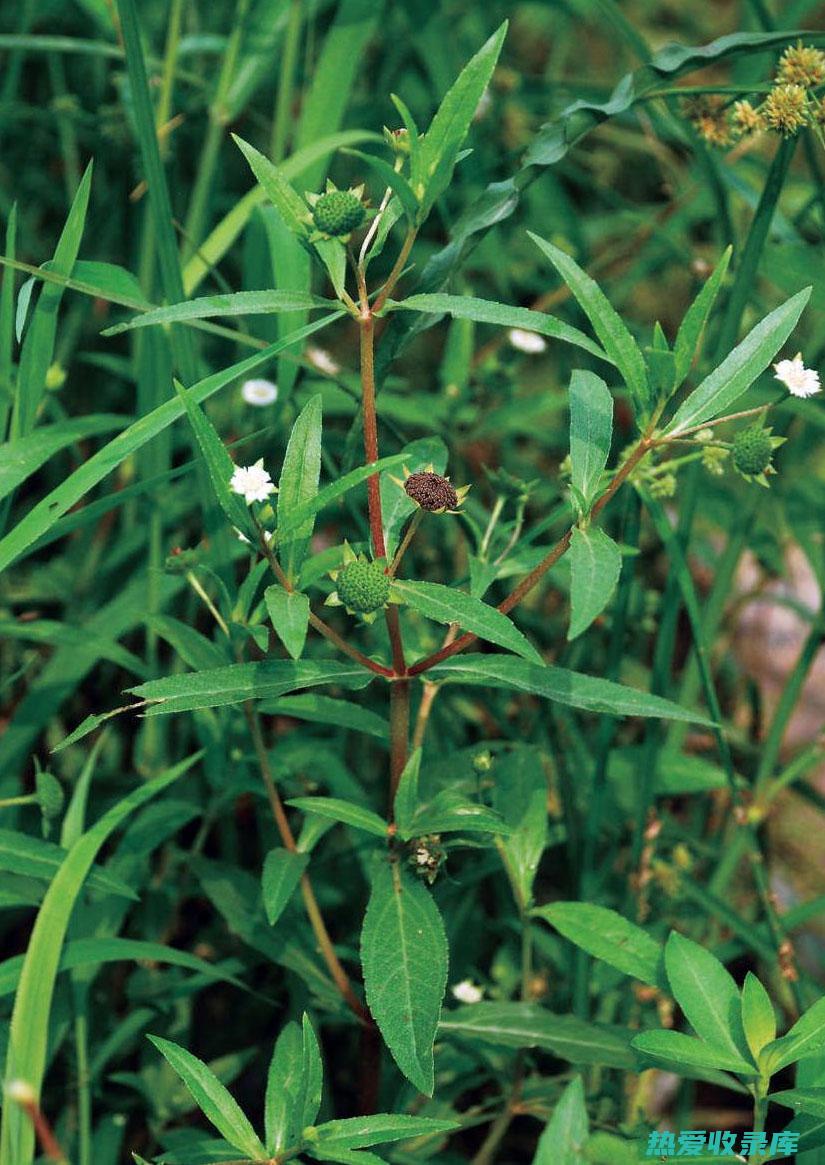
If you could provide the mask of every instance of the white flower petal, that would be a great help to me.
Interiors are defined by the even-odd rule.
[[[477,985],[470,980],[467,979],[451,986],[451,993],[455,999],[462,1003],[469,1004],[477,1003],[481,1001],[484,993],[482,988]]]
[[[785,359],[774,364],[776,379],[783,383],[788,390],[793,396],[804,399],[818,393],[821,389],[820,378],[817,371],[805,367],[801,354],[798,353],[793,359]]]
[[[519,351],[529,354],[538,354],[544,352],[547,347],[545,339],[537,333],[527,330],[515,328],[509,331],[508,336],[510,344]]]
[[[245,380],[240,391],[242,398],[247,404],[258,407],[263,407],[274,403],[278,396],[278,389],[275,383],[263,378]]]
[[[232,491],[243,497],[247,504],[266,501],[275,488],[268,472],[263,467],[262,459],[250,467],[236,467],[230,480],[230,487]]]

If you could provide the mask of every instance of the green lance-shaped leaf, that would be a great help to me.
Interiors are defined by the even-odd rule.
[[[571,482],[574,488],[583,498],[588,511],[595,496],[608,459],[612,437],[613,413],[613,398],[605,382],[592,372],[577,370],[572,373],[569,393],[570,401],[570,448]]]
[[[308,813],[313,813],[330,820],[343,823],[382,838],[387,838],[388,825],[386,821],[370,810],[342,799],[329,797],[300,797],[289,800],[288,804]]]
[[[138,698],[153,702],[144,712],[145,716],[160,715],[239,703],[249,699],[274,698],[300,689],[327,683],[357,690],[367,685],[373,677],[372,673],[356,664],[344,664],[333,661],[317,661],[268,660],[254,663],[238,664],[159,679],[127,690]]]
[[[757,1076],[757,1069],[741,1056],[725,1051],[716,1044],[712,1045],[700,1039],[679,1032],[668,1030],[657,1030],[642,1033],[633,1038],[632,1045],[636,1050],[655,1060],[664,1060],[673,1065],[675,1071],[682,1064],[691,1068],[726,1070],[747,1076]]]
[[[53,358],[59,309],[64,290],[59,284],[45,282],[22,346],[17,379],[18,386],[10,432],[12,439],[28,435],[34,428],[38,409],[45,391],[46,375]],[[50,264],[50,269],[54,274],[69,277],[80,247],[89,202],[93,164],[89,163],[80,182]]]
[[[0,828],[0,871],[21,875],[51,882],[67,855],[67,851],[54,843],[13,830]],[[137,900],[138,896],[132,887],[102,867],[94,865],[90,868],[86,883],[89,888],[99,892],[117,895],[128,899]]]
[[[299,1140],[304,1128],[312,1124],[320,1108],[323,1078],[323,1066],[317,1038],[308,1016],[304,1014],[301,1028],[290,1022],[279,1035],[269,1067],[265,1101],[265,1135],[268,1154],[276,1154]]]
[[[321,395],[316,395],[309,400],[295,421],[288,443],[280,479],[277,508],[278,525],[287,517],[294,508],[312,499],[318,492],[321,458],[322,416]],[[278,540],[283,567],[290,581],[294,580],[306,553],[314,526],[313,514],[286,538]]]
[[[667,989],[667,981],[664,974],[663,947],[644,930],[613,910],[595,904],[571,901],[554,903],[533,909],[532,913],[552,925],[558,932],[594,957],[646,984]]]
[[[381,1114],[327,1121],[315,1127],[310,1143],[313,1149],[318,1145],[325,1150],[356,1150],[380,1144],[450,1132],[459,1127],[459,1122],[405,1114]]]
[[[818,1053],[825,1049],[825,996],[823,996],[801,1016],[786,1035],[768,1044],[764,1047],[760,1056],[760,1063],[771,1075],[783,1068],[804,1058]]]
[[[809,286],[766,316],[725,359],[684,401],[664,431],[672,435],[706,423],[729,410],[767,367],[792,333],[810,297],[811,291]]]
[[[47,461],[59,451],[88,437],[125,427],[131,418],[110,414],[94,414],[39,427],[28,436],[4,444],[0,469],[0,501],[33,474]]]
[[[119,465],[186,413],[184,405],[178,398],[167,401],[136,421],[85,462],[33,507],[26,515],[0,542],[0,572],[51,529],[70,508]],[[187,396],[199,404],[241,376],[248,376],[281,352],[295,345],[340,317],[343,313],[337,311],[293,332],[266,348],[218,373],[205,377],[186,390]]]
[[[303,1082],[303,1054],[301,1030],[295,1022],[289,1022],[279,1033],[268,1070],[265,1098],[265,1129],[266,1149],[268,1154],[276,1154],[294,1142],[294,1137],[301,1132],[298,1115]]]
[[[742,1026],[740,993],[732,977],[720,961],[707,949],[675,932],[670,936],[665,949],[665,964],[668,981],[675,998],[697,1035],[707,1043],[733,1056],[747,1059],[749,1055],[748,1046]]]
[[[54,877],[40,907],[27,950],[13,1009],[4,1080],[23,1079],[39,1094],[45,1070],[52,998],[63,944],[74,905],[98,852],[112,833],[134,812],[184,774],[200,758],[197,754],[141,785],[113,806],[74,843]],[[15,1105],[4,1105],[0,1132],[0,1162],[4,1165],[30,1165],[34,1152],[34,1133],[28,1117]]]
[[[621,552],[617,544],[600,528],[594,526],[587,529],[575,528],[572,533],[569,553],[571,576],[570,592],[571,614],[568,639],[572,640],[586,630],[608,605],[618,582],[622,563]]]
[[[398,783],[394,804],[394,816],[398,833],[402,840],[407,840],[414,836],[414,822],[420,801],[419,794],[419,779],[422,751],[420,747],[411,752]]]
[[[535,1003],[519,1002],[492,1003],[483,1002],[445,1012],[439,1025],[440,1035],[497,1048],[521,1049],[540,1048],[574,1064],[597,1064],[624,1069],[635,1070],[638,1060],[630,1045],[631,1034],[621,1026],[586,1022],[573,1015],[559,1015]]]
[[[770,1100],[774,1102],[793,1109],[798,1113],[825,1118],[825,1088],[797,1088],[770,1093]]]
[[[207,1065],[182,1047],[166,1039],[149,1035],[149,1039],[179,1076],[202,1112],[220,1133],[222,1137],[246,1156],[255,1159],[264,1158],[267,1153],[249,1121],[232,1096]]]
[[[675,382],[677,386],[685,379],[697,354],[707,320],[716,300],[728,268],[732,252],[732,247],[727,247],[716,267],[686,313],[679,328],[674,344],[673,351],[675,362]]]
[[[704,716],[669,701],[617,683],[550,666],[539,667],[524,660],[504,655],[482,655],[478,653],[467,653],[443,661],[427,671],[427,678],[432,681],[460,683],[520,691],[589,711],[616,716],[638,716],[679,720],[708,725],[709,721]]]
[[[443,293],[424,293],[411,296],[400,302],[390,301],[385,311],[416,311],[429,314],[448,315],[455,319],[462,319],[509,328],[517,328],[531,331],[546,337],[568,343],[589,353],[604,361],[611,362],[610,358],[604,350],[583,332],[551,315],[533,310],[467,296],[460,296]]]
[[[420,806],[413,816],[411,829],[408,825],[403,834],[399,825],[398,834],[404,840],[425,834],[455,832],[478,832],[508,837],[512,831],[500,814],[482,804],[468,800],[466,796],[454,789],[446,788],[440,790],[430,801]],[[545,816],[547,809],[543,806]]]
[[[98,967],[106,963],[126,961],[152,961],[195,971],[200,975],[218,981],[230,983],[241,991],[249,992],[250,988],[240,980],[220,967],[187,952],[155,942],[115,937],[70,940],[64,944],[58,966],[58,972]],[[13,956],[0,964],[0,998],[14,993],[20,981],[25,956]]]
[[[274,925],[280,917],[298,886],[309,861],[309,855],[281,848],[275,848],[268,853],[264,863],[262,878],[262,889],[264,909],[270,925]]]
[[[176,323],[215,317],[229,317],[268,314],[336,307],[334,302],[305,292],[294,290],[259,290],[210,295],[175,304],[149,310],[129,320],[106,329],[102,334],[106,336],[112,336],[129,330],[156,325]]]
[[[548,840],[548,794],[546,774],[537,758],[526,752],[517,751],[508,756],[502,756],[496,761],[493,795],[494,808],[501,814],[507,828],[499,832],[496,845],[506,870],[520,914],[524,912],[532,902],[534,881]]]
[[[175,389],[185,409],[191,426],[207,467],[211,483],[218,502],[229,521],[241,531],[252,537],[253,532],[249,519],[248,508],[239,495],[231,490],[230,483],[235,467],[233,461],[211,422],[200,405],[196,403],[176,380]]]
[[[422,140],[417,162],[421,173],[413,178],[413,190],[421,205],[420,220],[424,218],[435,201],[448,186],[460,151],[482,96],[491,78],[501,50],[507,29],[505,21],[467,64],[445,96]]]
[[[302,199],[279,168],[253,147],[238,136],[233,134],[233,139],[245,157],[257,180],[270,200],[276,207],[287,226],[297,235],[302,238],[307,237],[307,222],[308,208]]]
[[[758,1057],[763,1048],[776,1038],[776,1017],[771,999],[762,983],[752,972],[748,972],[742,990],[742,1022],[748,1046],[753,1056]]]
[[[306,721],[339,727],[352,731],[361,732],[385,742],[389,735],[389,725],[387,720],[379,715],[350,701],[311,693],[282,697],[262,704],[259,711],[268,714],[279,714]]]
[[[268,614],[276,633],[290,655],[295,660],[299,659],[303,651],[307,634],[310,609],[309,596],[299,591],[288,591],[280,585],[274,584],[265,589],[264,598]]]
[[[538,1142],[532,1165],[586,1165],[585,1147],[589,1134],[589,1123],[582,1079],[578,1074],[564,1090]]]
[[[622,374],[637,410],[645,409],[649,402],[649,389],[644,358],[635,340],[596,282],[565,252],[532,233],[528,233],[538,247],[554,265],[587,316],[605,352]]]
[[[390,188],[398,198],[409,219],[414,222],[417,216],[419,206],[418,201],[411,187],[406,178],[384,159],[349,147],[341,152],[357,158],[366,164],[374,171],[385,186]]]
[[[279,522],[278,538],[285,539],[310,518],[379,471],[398,471],[402,465],[407,464],[407,458],[402,454],[394,454],[367,465],[359,466],[322,488],[313,496],[282,517]]]
[[[544,664],[540,655],[508,617],[489,605],[461,591],[440,584],[421,581],[398,580],[393,583],[393,590],[411,607],[427,618],[443,624],[456,624],[486,641],[502,647],[539,665]]]
[[[381,861],[376,867],[361,937],[361,954],[367,1004],[398,1067],[414,1086],[427,1095],[432,1095],[434,1086],[433,1046],[446,985],[448,958],[447,940],[442,920],[432,896],[423,884],[394,861]]]

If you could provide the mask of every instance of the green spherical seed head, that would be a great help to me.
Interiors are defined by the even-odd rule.
[[[350,191],[331,191],[321,196],[314,205],[313,215],[315,226],[326,234],[333,236],[345,235],[360,226],[365,216],[365,209],[359,198]]]
[[[364,614],[368,614],[378,610],[384,606],[390,596],[390,580],[380,564],[355,561],[344,566],[338,575],[336,582],[337,595],[341,602],[352,611]]]
[[[773,451],[773,447],[770,434],[758,425],[738,432],[733,443],[733,459],[735,467],[743,474],[752,475],[757,475],[764,472],[770,465]]]

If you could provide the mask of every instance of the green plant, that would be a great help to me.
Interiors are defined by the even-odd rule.
[[[660,1119],[649,1081],[675,1073],[686,1127],[695,1087],[725,1089],[749,1122],[757,1162],[822,1152],[825,1036],[821,977],[797,958],[789,935],[822,907],[822,890],[790,912],[778,908],[766,864],[765,823],[822,757],[819,742],[786,761],[781,742],[821,642],[821,616],[807,611],[806,641],[769,720],[745,731],[738,665],[718,645],[746,547],[779,570],[790,530],[822,583],[818,376],[820,275],[809,253],[825,231],[816,151],[795,170],[796,140],[818,149],[821,52],[795,29],[749,31],[655,53],[613,0],[598,7],[639,65],[604,100],[588,91],[537,126],[541,106],[500,61],[508,28],[473,12],[460,43],[483,46],[457,71],[442,51],[445,15],[417,34],[435,109],[406,71],[403,101],[358,63],[374,38],[389,52],[408,13],[350,0],[325,8],[239,1],[216,46],[176,0],[163,13],[118,0],[116,16],[89,4],[101,37],[70,48],[126,69],[121,132],[135,135],[146,187],[137,271],[99,259],[86,220],[104,222],[97,182],[129,190],[110,158],[81,173],[69,123],[61,122],[70,207],[51,261],[38,268],[18,256],[18,211],[8,211],[0,319],[0,372],[9,455],[0,465],[0,560],[10,729],[0,747],[2,907],[38,911],[24,954],[0,965],[0,995],[10,998],[0,1165],[29,1165],[37,1151],[74,1163],[322,1160],[344,1162],[640,1161]],[[671,212],[612,255],[601,236],[627,231],[625,183],[597,182],[599,203],[575,215],[563,184],[583,185],[572,146],[600,123],[608,131],[591,164],[639,149],[669,170]],[[208,118],[184,208],[173,182],[175,92],[185,83]],[[63,407],[78,382],[71,343],[105,302],[86,362],[96,378],[74,416]],[[723,165],[704,145],[731,142],[766,153],[741,179],[738,153]],[[731,86],[683,85],[687,75],[741,58]],[[23,26],[6,47],[19,54],[69,51]],[[515,12],[517,54],[549,16],[528,5]],[[238,407],[225,390],[261,371],[278,379]],[[277,59],[280,75],[271,119],[256,100]],[[755,57],[780,52],[776,82],[763,93]],[[27,643],[55,650],[30,683]],[[107,378],[120,377],[115,413],[97,412]],[[484,99],[503,103],[495,138],[483,124]],[[314,72],[299,58],[316,34],[324,33]],[[163,59],[153,60],[146,30],[166,32]],[[206,89],[186,61],[218,64]],[[221,1138],[182,1120],[196,1106]],[[779,358],[803,328],[806,357]],[[367,129],[341,129],[353,101]],[[100,968],[136,961],[123,983]],[[777,235],[795,262],[771,264]],[[59,1069],[68,1062],[73,1084],[61,1102]],[[578,16],[551,16],[579,38]]]

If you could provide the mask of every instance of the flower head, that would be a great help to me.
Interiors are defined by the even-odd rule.
[[[732,447],[732,457],[734,468],[746,480],[768,487],[767,475],[776,473],[772,463],[773,451],[784,442],[784,438],[773,437],[771,429],[756,424],[739,431],[735,436]]]
[[[806,90],[803,86],[796,84],[779,84],[772,90],[761,107],[761,112],[768,126],[787,137],[796,134],[808,121],[808,106]]]
[[[746,136],[764,129],[764,121],[760,112],[747,100],[741,100],[734,103],[732,119],[735,127],[739,134]]]
[[[465,1004],[474,1004],[481,1001],[484,993],[482,988],[469,979],[466,979],[451,986],[451,993],[456,1000]]]
[[[809,87],[815,86],[825,81],[825,53],[811,46],[805,46],[800,42],[795,46],[789,46],[782,55],[776,75],[779,82],[785,84],[793,84]]]
[[[312,212],[308,220],[316,230],[311,240],[330,239],[338,239],[343,242],[347,242],[352,232],[364,224],[369,216],[363,197],[365,187],[361,185],[345,190],[340,190],[328,179],[326,189],[322,194],[308,193],[306,198]]]
[[[784,384],[792,395],[803,399],[811,396],[819,392],[821,388],[819,375],[814,369],[806,369],[800,352],[792,359],[781,360],[774,365],[777,380]]]
[[[242,399],[248,404],[258,407],[266,406],[274,403],[278,396],[278,389],[276,384],[269,380],[261,378],[247,380],[243,384],[241,390]]]
[[[372,623],[378,614],[388,603],[397,601],[393,596],[391,579],[385,571],[386,563],[382,560],[371,561],[363,555],[356,555],[346,542],[343,549],[343,561],[341,567],[329,573],[336,584],[336,590],[326,599],[326,606],[344,606],[350,615],[361,617],[365,623]]]
[[[230,488],[233,492],[242,496],[248,505],[254,502],[264,502],[275,489],[269,474],[263,467],[263,459],[259,459],[255,464],[249,467],[236,466],[230,482]]]
[[[545,339],[539,334],[525,329],[514,328],[509,330],[508,337],[511,346],[520,351],[527,354],[539,354],[545,351],[547,347]]]

